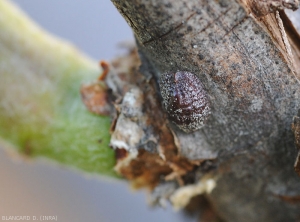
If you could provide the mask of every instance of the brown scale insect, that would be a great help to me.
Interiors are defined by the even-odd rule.
[[[168,114],[169,119],[173,122],[182,130],[186,132],[192,132],[197,130],[203,127],[211,112],[209,101],[207,95],[199,78],[195,75],[189,72],[183,71],[179,71],[175,72],[171,72],[162,74],[159,82],[164,107]]]

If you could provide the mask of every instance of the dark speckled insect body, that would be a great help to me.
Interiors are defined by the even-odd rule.
[[[163,98],[163,104],[168,114],[170,120],[176,124],[179,128],[186,132],[192,132],[201,128],[205,123],[207,119],[210,114],[210,107],[208,98],[202,84],[197,76],[189,72],[181,71],[166,73],[162,74],[160,81],[160,86],[161,94]]]

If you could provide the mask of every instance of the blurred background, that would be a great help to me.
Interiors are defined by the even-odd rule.
[[[155,221],[166,222],[196,221],[196,219],[187,217],[181,212],[174,213],[173,208],[148,208],[146,201],[146,195],[144,191],[132,192],[126,182],[118,182],[102,178],[92,177],[87,177],[77,172],[50,164],[46,164],[39,161],[31,163],[20,161],[15,161],[8,156],[4,150],[0,148],[0,221],[2,216],[56,216],[59,222],[65,221],[80,222],[84,221],[91,222],[97,221],[104,222],[151,222]],[[123,52],[117,47],[118,43],[129,40],[133,41],[133,36],[131,30],[110,1],[90,0],[83,1],[65,0],[54,0],[48,1],[44,0],[12,0],[36,22],[46,30],[71,42],[78,48],[94,59],[98,60],[103,59],[109,60]]]

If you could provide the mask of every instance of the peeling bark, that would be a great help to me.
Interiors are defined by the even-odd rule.
[[[136,51],[132,51],[128,56],[114,60],[111,65],[106,80],[108,87],[115,90],[112,91],[114,97],[117,98],[114,102],[117,114],[116,121],[113,125],[110,146],[115,149],[117,160],[116,171],[129,180],[134,187],[147,187],[154,189],[161,181],[174,181],[177,187],[186,185],[192,182],[185,176],[204,163],[204,160],[192,160],[178,154],[178,148],[175,143],[173,134],[167,125],[168,123],[166,115],[163,111],[161,102],[157,92],[157,86],[153,80],[148,80],[140,73],[138,69],[140,62]],[[92,86],[84,87],[88,89]]]
[[[294,144],[294,138],[291,128],[292,121],[300,106],[300,43],[299,33],[284,12],[278,10],[286,7],[294,9],[298,7],[298,1],[263,1],[231,0],[205,1],[191,0],[187,1],[123,0],[112,0],[115,5],[134,31],[141,61],[140,72],[145,76],[140,78],[137,71],[127,71],[132,84],[127,85],[122,95],[123,100],[119,108],[119,114],[112,138],[111,144],[121,155],[122,163],[127,163],[118,170],[131,180],[139,180],[139,175],[151,175],[151,179],[143,179],[143,185],[149,183],[153,189],[154,202],[160,202],[164,199],[169,199],[184,186],[191,186],[191,193],[199,194],[204,192],[209,201],[219,215],[227,221],[300,221],[300,179],[293,169],[293,164],[297,154]],[[209,97],[211,109],[211,115],[204,127],[194,133],[185,133],[168,121],[161,105],[161,99],[157,83],[163,72],[187,71],[197,75]],[[212,191],[201,186],[211,180],[217,184]],[[141,98],[125,104],[128,93]],[[136,127],[136,131],[127,136],[125,126]],[[152,135],[154,139],[150,149],[147,142]],[[179,167],[185,161],[189,167]],[[116,93],[118,87],[112,86]]]

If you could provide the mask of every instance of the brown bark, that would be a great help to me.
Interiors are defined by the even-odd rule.
[[[300,221],[300,180],[293,167],[297,154],[294,144],[294,138],[291,128],[293,118],[297,113],[300,106],[300,40],[299,35],[283,11],[276,11],[287,5],[262,5],[268,1],[226,0],[212,1],[186,0],[178,1],[166,0],[162,1],[148,0],[112,0],[115,5],[134,31],[142,63],[140,71],[148,78],[153,78],[157,84],[162,73],[176,71],[187,71],[193,73],[199,77],[210,100],[211,114],[204,127],[194,133],[184,133],[171,123],[167,123],[174,136],[174,143],[178,149],[180,156],[190,161],[199,160],[215,159],[207,171],[216,181],[216,186],[207,197],[219,215],[227,221]],[[205,177],[207,164],[199,163],[192,173],[193,182]]]

